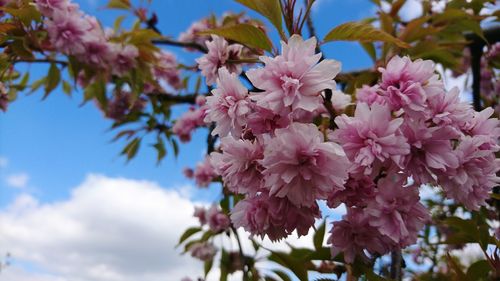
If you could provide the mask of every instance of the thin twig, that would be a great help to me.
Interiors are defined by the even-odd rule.
[[[199,44],[195,42],[183,42],[175,40],[168,38],[162,38],[160,39],[156,39],[152,40],[153,45],[154,44],[161,45],[165,45],[182,47],[195,49],[200,51],[204,53],[207,53],[208,51],[206,47]]]

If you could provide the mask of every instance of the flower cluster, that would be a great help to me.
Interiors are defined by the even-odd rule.
[[[232,221],[236,227],[241,226],[255,235],[267,236],[273,240],[279,240],[289,235],[295,230],[301,235],[305,235],[320,215],[317,199],[327,199],[330,193],[344,189],[344,183],[348,176],[347,170],[349,162],[341,146],[334,142],[326,141],[323,133],[310,120],[326,111],[322,102],[322,92],[327,89],[335,90],[334,76],[339,72],[339,64],[331,60],[319,61],[322,54],[315,54],[316,40],[312,39],[305,41],[299,36],[295,35],[286,43],[282,43],[282,54],[275,58],[260,57],[266,64],[264,68],[250,70],[246,73],[252,83],[262,91],[251,93],[246,89],[235,74],[223,67],[218,69],[217,87],[207,99],[207,112],[205,121],[216,123],[214,133],[221,137],[220,152],[215,152],[210,155],[211,162],[217,174],[221,176],[227,188],[234,193],[244,194],[245,198],[236,204],[231,215]],[[273,99],[265,98],[272,95]]]
[[[230,224],[229,216],[225,215],[215,204],[208,209],[201,207],[196,207],[195,210],[194,216],[198,218],[202,226],[206,224],[208,225],[210,229],[214,232],[220,232],[225,230],[229,228]]]
[[[139,48],[132,44],[125,42],[120,42],[112,38],[114,31],[105,31],[101,26],[96,18],[83,13],[80,9],[78,5],[73,3],[69,0],[35,0],[36,7],[45,18],[45,23],[50,44],[47,48],[48,50],[61,52],[62,54],[74,56],[79,61],[101,70],[117,76],[124,76],[137,65],[141,55]],[[151,70],[154,81],[162,80],[175,89],[180,88],[182,84],[179,77],[179,72],[175,57],[170,53],[166,51],[154,52],[156,59],[155,64],[151,66]]]
[[[474,211],[484,204],[490,191],[500,180],[495,174],[500,168],[494,154],[499,150],[497,142],[500,135],[499,120],[490,118],[494,110],[490,108],[476,113],[469,104],[460,101],[457,88],[446,91],[443,83],[434,72],[434,65],[431,61],[415,60],[396,56],[389,61],[386,67],[378,69],[382,73],[381,82],[371,87],[366,86],[358,90],[356,110],[353,117],[344,114],[335,118],[338,128],[329,134],[329,138],[341,145],[350,161],[349,178],[344,190],[330,195],[327,202],[331,208],[343,203],[347,205],[347,213],[340,222],[335,222],[331,232],[332,255],[343,251],[346,262],[353,262],[356,255],[364,259],[367,254],[384,254],[391,250],[403,248],[416,242],[418,232],[430,218],[427,210],[419,201],[418,187],[423,184],[441,186],[448,197]]]
[[[237,74],[220,65],[216,74],[216,88],[207,99],[205,122],[215,122],[213,133],[221,137],[219,150],[210,155],[211,167],[216,174],[221,176],[227,190],[246,196],[233,207],[231,220],[235,227],[242,227],[254,235],[267,236],[272,240],[280,240],[295,231],[300,235],[305,235],[320,215],[317,200],[325,200],[331,209],[345,203],[348,211],[342,220],[334,223],[329,240],[333,255],[343,251],[346,262],[353,262],[356,257],[363,259],[372,254],[382,254],[414,244],[421,229],[430,218],[428,211],[420,202],[419,185],[426,184],[442,187],[446,195],[470,209],[476,210],[484,204],[493,186],[500,182],[496,173],[500,168],[494,154],[499,150],[497,140],[500,135],[499,120],[490,118],[493,109],[476,112],[466,102],[461,102],[457,88],[447,91],[435,70],[434,62],[394,56],[384,69],[380,67],[381,81],[373,86],[365,86],[358,90],[354,115],[340,114],[351,102],[350,97],[336,90],[334,79],[340,70],[340,64],[332,60],[321,60],[321,54],[315,54],[316,42],[314,38],[305,41],[295,34],[282,47],[282,53],[275,57],[260,57],[264,67],[247,70],[246,75],[258,91],[249,92],[239,80]],[[312,122],[321,118],[334,118],[336,128],[331,130]],[[326,90],[332,92],[331,104],[338,116],[331,116],[324,103]]]

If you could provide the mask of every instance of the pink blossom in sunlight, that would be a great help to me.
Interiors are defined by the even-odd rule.
[[[392,240],[395,244],[401,248],[408,246],[416,242],[418,232],[430,218],[429,212],[420,202],[418,186],[412,186],[404,187],[406,178],[402,175],[389,174],[388,176],[379,180],[377,184],[377,193],[374,200],[370,201],[365,211],[369,217],[369,224],[377,228],[380,233]]]
[[[236,138],[240,137],[243,126],[246,124],[246,116],[250,111],[250,101],[248,98],[248,91],[239,80],[236,74],[232,74],[224,67],[218,69],[217,88],[212,91],[212,95],[207,97],[207,114],[205,118],[205,122],[216,122],[216,126],[212,133],[214,135],[218,135],[221,137],[227,136],[229,133]]]
[[[290,107],[292,111],[297,109],[301,109],[311,112],[322,106],[323,100],[321,96],[321,92],[326,89],[335,89],[336,85],[333,79],[340,71],[340,63],[336,61],[327,59],[320,62],[321,54],[315,54],[315,50],[317,42],[315,38],[311,38],[305,41],[298,35],[294,35],[289,38],[288,43],[282,42],[282,54],[275,57],[269,57],[261,56],[260,59],[266,66],[262,68],[250,69],[246,74],[254,86],[264,91],[253,93],[252,97],[259,106],[266,108],[280,114],[285,108]]]
[[[222,177],[228,189],[236,193],[240,193],[254,195],[262,188],[262,182],[263,178],[261,173],[263,169],[259,161],[263,158],[263,148],[258,140],[236,140],[231,137],[226,137],[221,139],[221,143],[222,153],[214,152],[211,155],[212,164],[215,169]]]
[[[228,60],[235,60],[239,59],[243,46],[239,44],[230,44],[222,37],[212,35],[212,40],[206,42],[208,53],[197,59],[195,59],[202,74],[206,79],[206,85],[213,85],[217,79],[218,69],[224,65],[230,73],[240,74],[242,70],[241,64],[228,62]]]
[[[299,207],[293,204],[286,198],[281,198],[268,195],[265,191],[253,197],[249,197],[238,202],[232,211],[231,216],[231,220],[236,228],[242,227],[253,235],[257,235],[263,237],[267,235],[271,241],[276,241],[285,238],[296,229],[299,236],[306,235],[311,227],[314,225],[315,219],[320,217],[319,206],[314,202],[310,207]]]
[[[265,169],[263,173],[265,181],[264,185],[269,191],[270,195],[281,197],[286,197],[294,204],[298,206],[310,206],[314,204],[316,199],[326,199],[329,193],[335,190],[344,189],[343,185],[347,177],[347,171],[349,163],[341,146],[333,142],[324,142],[322,134],[314,124],[293,123],[287,128],[275,130],[275,137],[268,140],[264,143],[264,157],[261,163]]]
[[[409,153],[409,146],[404,136],[400,133],[399,128],[403,122],[402,118],[392,119],[391,112],[387,106],[375,103],[370,106],[364,103],[358,103],[356,109],[354,117],[348,117],[346,114],[336,117],[335,122],[339,128],[333,132],[333,139],[339,142],[342,146],[350,160],[358,167],[364,170],[365,174],[370,174],[372,171],[372,167],[376,162],[381,163],[389,159],[400,165],[403,156]]]
[[[203,188],[208,187],[208,186],[217,175],[210,161],[210,157],[206,157],[204,161],[200,162],[197,164],[193,175],[197,186]]]

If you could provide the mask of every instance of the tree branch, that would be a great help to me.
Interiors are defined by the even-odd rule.
[[[63,66],[67,66],[68,64],[68,62],[60,60],[42,59],[19,59],[12,61],[12,64],[21,63],[52,63],[59,64]]]
[[[195,42],[183,42],[175,40],[168,38],[164,38],[160,39],[156,39],[152,40],[152,44],[163,45],[175,46],[179,47],[192,48],[200,51],[204,53],[207,53],[208,51],[206,47],[199,44]]]

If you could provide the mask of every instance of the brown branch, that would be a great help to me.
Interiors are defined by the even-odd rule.
[[[194,104],[195,104],[196,98],[199,94],[178,95],[176,95],[168,93],[151,93],[150,95],[154,96],[159,100],[163,102],[181,103]]]
[[[152,44],[163,45],[175,46],[179,47],[192,48],[200,51],[204,53],[207,53],[208,51],[206,47],[199,44],[195,42],[184,42],[178,41],[168,38],[164,38],[160,39],[156,39],[152,40]]]
[[[59,64],[63,66],[67,66],[68,64],[68,62],[60,60],[42,59],[19,59],[12,61],[12,64],[21,63],[52,63]]]

